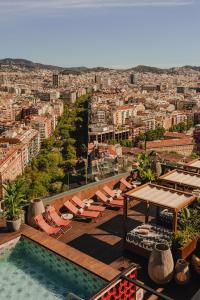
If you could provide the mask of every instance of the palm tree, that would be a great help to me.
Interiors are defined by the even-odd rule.
[[[144,183],[146,182],[150,182],[155,181],[155,175],[152,171],[151,169],[146,169],[148,170],[144,171],[141,177],[142,182]]]

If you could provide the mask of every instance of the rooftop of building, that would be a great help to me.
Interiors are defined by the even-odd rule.
[[[173,280],[168,285],[158,285],[152,282],[148,276],[148,260],[138,255],[134,255],[123,249],[123,209],[107,209],[97,222],[85,222],[82,220],[73,220],[71,230],[64,234],[57,240],[27,225],[23,225],[20,232],[16,233],[8,233],[6,229],[4,219],[0,220],[0,245],[20,235],[24,235],[60,255],[84,267],[93,273],[109,281],[111,281],[125,269],[133,265],[141,266],[138,272],[138,279],[143,283],[175,300],[189,300],[195,295],[199,288],[199,280],[198,276],[192,273],[191,279],[188,285],[184,286],[177,285]],[[95,191],[101,189],[106,184],[112,187],[118,182],[120,177],[118,176],[74,190],[50,198],[44,199],[44,203],[53,205],[58,210],[62,209],[64,202],[76,195],[83,199],[90,198],[94,195]],[[144,217],[145,207],[144,203],[140,202],[134,200],[131,210],[131,216],[128,217],[128,223],[129,231],[144,222]],[[149,292],[145,294],[144,300],[157,299]],[[151,221],[154,221],[156,211],[151,209],[150,216]]]
[[[188,137],[187,139],[185,138],[180,139],[180,138],[164,140],[160,140],[152,141],[146,143],[148,149],[157,148],[171,147],[178,146],[182,146],[193,145],[193,138]]]

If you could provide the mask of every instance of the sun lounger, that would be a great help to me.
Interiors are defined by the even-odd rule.
[[[85,209],[79,209],[75,206],[69,201],[67,201],[64,203],[64,207],[68,209],[72,214],[79,218],[81,218],[96,219],[100,214],[100,212],[84,210]]]
[[[38,227],[43,231],[49,235],[54,236],[58,238],[62,233],[61,227],[54,227],[49,225],[45,220],[42,215],[39,215],[34,218],[34,219]],[[60,234],[58,237],[57,235],[60,233]]]
[[[121,178],[120,180],[120,184],[121,182],[128,190],[129,188],[129,190],[134,188],[135,186],[129,183],[125,178]]]
[[[48,208],[46,210],[48,217],[58,226],[62,226],[68,230],[72,227],[70,226],[69,226],[71,222],[70,220],[65,220],[62,218],[61,217],[53,206],[48,206]]]
[[[117,191],[113,190],[107,186],[105,186],[104,185],[103,190],[108,196],[113,198],[114,199],[123,200],[124,198],[124,197],[120,195],[120,191],[121,193],[120,189],[118,194],[117,195]]]
[[[83,209],[86,209],[90,211],[95,211],[100,212],[102,213],[105,209],[106,208],[99,205],[95,205],[89,204],[84,203],[79,197],[75,196],[73,196],[72,199],[73,202],[79,207]]]
[[[123,200],[114,200],[112,197],[108,198],[103,192],[99,191],[98,190],[95,194],[99,200],[100,200],[106,205],[112,207],[123,207]]]

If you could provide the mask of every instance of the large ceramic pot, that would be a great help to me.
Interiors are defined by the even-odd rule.
[[[161,243],[157,243],[159,244],[156,244],[150,256],[149,260],[148,269],[148,273],[150,277],[155,283],[160,284],[164,284],[170,282],[173,276],[174,264],[174,263],[171,251],[169,246],[165,244]]]
[[[21,216],[19,219],[15,220],[6,220],[6,224],[7,224],[8,231],[13,232],[18,231],[20,229],[21,223]]]
[[[28,210],[28,215],[27,220],[29,225],[33,227],[37,227],[36,226],[35,219],[34,221],[35,216],[43,214],[45,211],[44,205],[42,200],[40,199],[33,199],[30,204]]]
[[[194,255],[192,257],[192,261],[194,268],[198,275],[199,274],[200,276],[200,258],[198,256]]]
[[[175,267],[175,281],[179,284],[184,284],[188,283],[190,277],[189,264],[186,260],[182,259],[178,259]]]

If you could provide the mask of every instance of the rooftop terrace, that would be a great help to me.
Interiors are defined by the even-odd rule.
[[[179,286],[172,280],[168,285],[159,286],[152,282],[148,276],[148,260],[135,254],[132,254],[123,250],[123,209],[109,209],[107,208],[101,217],[96,222],[90,222],[73,220],[71,230],[61,236],[58,241],[35,229],[24,224],[19,233],[10,233],[6,232],[4,220],[0,220],[0,244],[1,244],[21,234],[22,234],[34,240],[55,252],[83,266],[98,275],[109,281],[116,277],[119,273],[128,267],[133,264],[138,264],[141,268],[138,275],[138,279],[142,282],[160,292],[176,300],[189,300],[194,296],[200,287],[199,281],[199,277],[193,273],[189,284],[185,286]],[[94,194],[97,189],[101,189],[106,182],[111,188],[120,178],[112,178],[99,183],[93,184],[86,187],[69,192],[56,199],[56,197],[46,199],[45,203],[52,203],[58,209],[62,208],[62,205],[66,199],[70,199],[75,194],[83,198],[90,197]],[[133,200],[131,217],[128,218],[128,226],[130,230],[144,222],[145,208],[145,204],[139,201]],[[151,207],[150,214],[150,221],[153,221],[156,215],[155,207]],[[157,298],[146,292],[144,299],[152,300]]]

